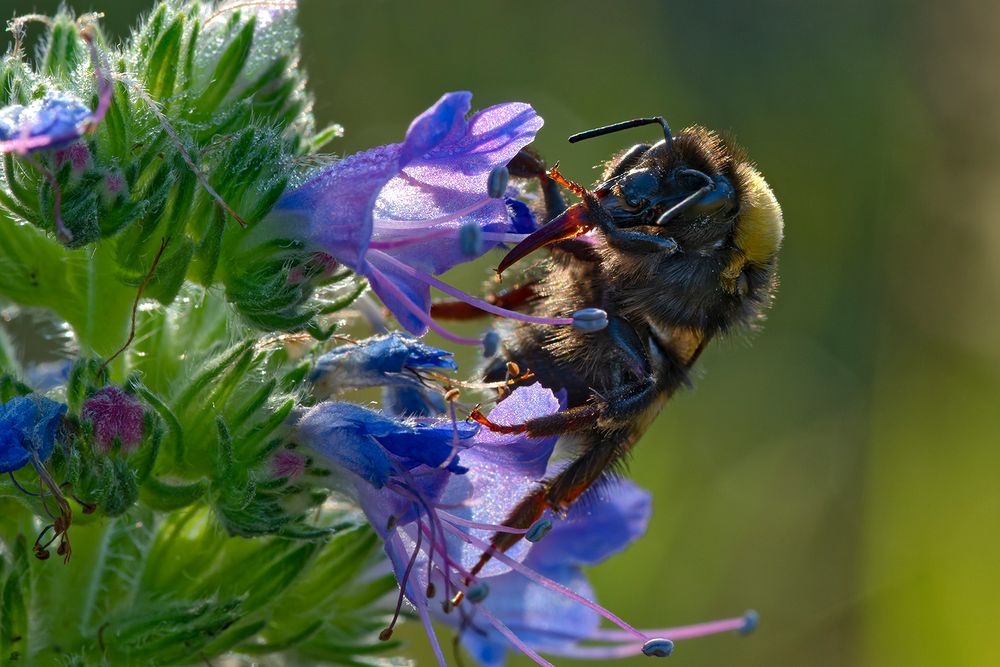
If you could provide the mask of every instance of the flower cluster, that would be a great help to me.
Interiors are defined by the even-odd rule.
[[[388,640],[404,600],[409,601],[423,622],[441,665],[446,661],[430,622],[433,618],[455,627],[468,650],[484,665],[500,665],[507,650],[513,647],[544,665],[551,664],[539,654],[603,660],[631,655],[667,655],[675,640],[730,630],[748,631],[755,621],[752,615],[702,625],[651,631],[636,629],[598,604],[580,566],[597,564],[643,535],[650,512],[650,495],[624,480],[591,492],[564,517],[548,514],[527,529],[508,527],[503,522],[519,500],[561,464],[550,461],[557,438],[530,438],[523,435],[502,435],[448,419],[396,418],[348,403],[324,402],[311,409],[298,423],[296,439],[342,475],[347,487],[383,540],[401,587],[395,617],[381,637]],[[366,383],[393,383],[406,358],[436,361],[448,357],[447,353],[413,342],[408,349],[399,338],[380,337],[340,350],[320,361],[319,367],[329,365],[330,359],[353,359]],[[488,415],[493,424],[513,424],[554,413],[561,407],[552,392],[536,384],[517,389]],[[378,350],[396,346],[397,357],[381,375],[371,374]],[[513,533],[525,537],[504,553],[491,548],[490,537],[498,533]],[[485,552],[493,558],[477,575],[472,572]],[[615,631],[599,627],[602,617],[619,627]]]
[[[95,15],[28,16],[11,22],[15,44],[0,60],[0,303],[0,503],[0,588],[4,597],[0,652],[47,664],[185,664],[228,656],[360,665],[389,642],[405,608],[419,616],[441,665],[446,662],[432,623],[451,626],[467,651],[483,666],[499,665],[513,649],[546,666],[550,656],[604,660],[631,655],[668,656],[676,640],[753,627],[753,615],[673,629],[639,630],[597,602],[583,570],[623,550],[644,533],[652,507],[649,493],[624,480],[593,489],[564,513],[545,511],[532,525],[516,525],[514,510],[563,468],[553,437],[530,438],[513,426],[555,414],[566,406],[542,384],[517,387],[531,375],[511,369],[512,381],[458,380],[455,355],[418,340],[429,331],[492,354],[499,336],[458,336],[435,320],[430,289],[496,317],[593,332],[608,324],[605,312],[590,307],[547,318],[516,312],[464,292],[439,278],[445,271],[538,232],[529,187],[510,182],[544,121],[529,104],[509,101],[473,113],[471,92],[447,92],[412,121],[399,142],[336,159],[316,155],[340,128],[315,131],[305,79],[298,62],[294,0],[222,3],[163,0],[119,48],[104,43]],[[56,324],[62,343],[46,363],[21,354],[7,316],[40,311]],[[480,414],[465,397],[493,397],[502,396],[484,422],[516,432],[498,433],[462,416]],[[25,21],[41,22],[46,33],[33,63],[22,43]],[[344,401],[348,391],[381,389],[381,407]],[[377,335],[359,340],[349,337],[366,325]],[[51,547],[73,571],[48,562]],[[403,332],[385,326],[390,313]],[[355,329],[341,329],[360,311]]]

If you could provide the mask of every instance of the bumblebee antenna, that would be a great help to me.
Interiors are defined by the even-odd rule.
[[[652,117],[648,118],[642,118],[625,121],[602,127],[589,130],[572,135],[568,139],[570,143],[574,143],[584,140],[632,128],[653,124],[658,124],[663,128],[665,142],[669,151],[672,153],[673,145],[673,141],[671,131],[667,123],[663,117]]]

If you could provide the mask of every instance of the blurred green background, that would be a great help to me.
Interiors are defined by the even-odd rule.
[[[645,540],[592,572],[602,602],[639,626],[653,627],[706,620],[757,608],[762,620],[757,634],[693,640],[678,645],[671,665],[1000,665],[1000,612],[1000,351],[997,338],[1000,313],[1000,5],[979,2],[813,3],[770,1],[473,3],[303,0],[304,58],[316,96],[317,121],[342,123],[348,132],[330,148],[344,154],[401,138],[411,118],[448,90],[470,89],[479,108],[510,99],[531,102],[547,121],[535,145],[570,178],[590,182],[594,166],[627,143],[656,138],[644,129],[570,146],[564,138],[572,132],[637,116],[663,114],[676,129],[695,122],[735,133],[759,165],[784,206],[787,238],[781,256],[781,290],[764,331],[749,342],[739,336],[715,345],[701,360],[695,389],[674,399],[636,449],[632,477],[655,493],[655,516]],[[70,0],[76,11],[105,10],[108,32],[123,35],[144,3],[119,0]],[[59,2],[2,0],[0,16],[55,9]],[[410,654],[433,664],[417,624],[409,624]],[[472,287],[488,275],[490,262],[452,276]]]

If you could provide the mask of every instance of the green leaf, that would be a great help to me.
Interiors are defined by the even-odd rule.
[[[256,17],[251,17],[223,53],[216,66],[208,86],[194,104],[195,109],[203,113],[212,112],[217,108],[229,93],[240,74],[246,64],[253,42],[256,21]]]
[[[179,66],[179,58],[184,30],[184,18],[183,14],[178,14],[168,28],[160,35],[148,60],[145,81],[147,91],[154,100],[167,101],[173,95],[175,83]]]

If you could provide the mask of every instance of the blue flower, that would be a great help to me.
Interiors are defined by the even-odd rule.
[[[80,99],[65,93],[54,93],[33,102],[29,106],[13,105],[0,109],[0,153],[13,152],[27,153],[42,149],[55,149],[64,148],[78,139],[84,132],[87,124],[94,117],[91,111]]]
[[[341,391],[374,387],[394,387],[417,388],[424,386],[421,370],[458,370],[451,352],[428,346],[413,338],[397,332],[375,337],[337,347],[321,356],[310,376],[315,396],[324,398]]]
[[[324,402],[309,410],[297,424],[297,433],[301,442],[309,446],[331,463],[355,475],[369,485],[377,489],[384,487],[391,478],[422,466],[458,473],[466,471],[459,463],[460,457],[459,451],[478,430],[478,425],[439,420],[430,422],[394,419],[376,411],[349,403],[339,402]]]
[[[0,473],[10,472],[20,469],[36,458],[39,463],[48,459],[54,448],[56,431],[66,410],[67,406],[38,395],[16,397],[0,405]]]

